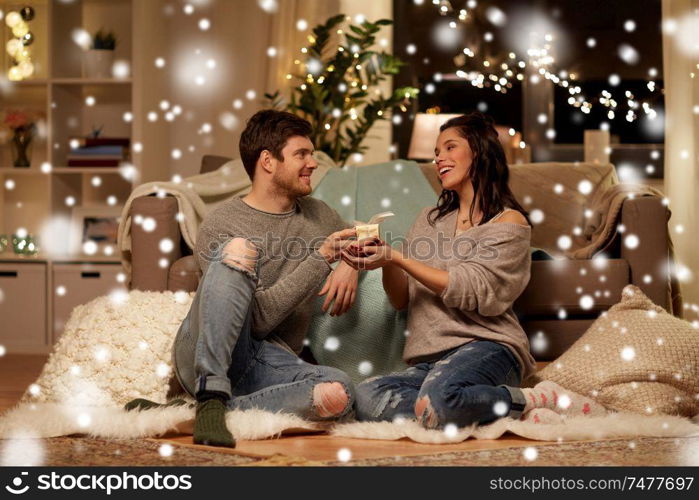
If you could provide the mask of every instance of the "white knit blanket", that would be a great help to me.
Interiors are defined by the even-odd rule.
[[[48,437],[75,434],[112,438],[133,438],[161,436],[170,432],[190,433],[194,411],[187,407],[175,407],[137,412],[125,412],[122,405],[137,396],[160,402],[165,401],[172,372],[170,349],[180,323],[189,309],[193,294],[183,293],[133,291],[127,294],[100,297],[74,310],[61,337],[37,381],[29,387],[20,404],[0,417],[0,438]],[[699,426],[687,419],[667,416],[646,416],[619,413],[603,418],[580,417],[553,426],[502,418],[491,425],[476,428],[451,429],[447,432],[423,429],[414,421],[399,423],[350,423],[336,426],[329,431],[336,436],[378,439],[396,439],[405,438],[427,443],[458,442],[468,438],[495,439],[508,432],[536,440],[570,440],[654,436],[661,437],[699,435]],[[322,430],[320,425],[291,415],[252,410],[229,412],[226,422],[237,439],[262,439],[276,436],[291,429]]]

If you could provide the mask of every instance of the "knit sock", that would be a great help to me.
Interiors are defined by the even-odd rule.
[[[139,411],[151,409],[161,407],[182,406],[187,404],[186,400],[180,399],[175,399],[168,402],[164,404],[160,404],[146,399],[141,398],[137,398],[127,403],[123,408],[127,411],[137,410]]]
[[[522,389],[526,399],[526,405],[523,413],[526,413],[536,408],[546,408],[562,415],[571,416],[594,416],[603,415],[607,413],[606,409],[600,404],[589,398],[566,389],[551,381],[544,381],[531,388]]]
[[[206,400],[197,402],[194,430],[194,443],[214,446],[231,447],[235,447],[236,443],[234,438],[228,429],[225,422],[226,406],[221,398],[214,397]]]
[[[523,415],[520,420],[537,424],[558,424],[564,422],[564,417],[560,414],[546,408],[535,408]]]

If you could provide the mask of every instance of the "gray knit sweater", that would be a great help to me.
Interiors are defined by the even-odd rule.
[[[226,241],[234,237],[244,237],[256,243],[261,251],[258,269],[258,284],[253,303],[253,335],[289,347],[296,353],[301,351],[313,310],[313,302],[317,293],[332,269],[325,259],[316,251],[325,238],[332,233],[350,226],[332,209],[322,201],[309,197],[304,197],[297,200],[294,210],[280,214],[267,213],[251,207],[239,198],[235,198],[223,204],[207,215],[200,227],[197,238],[195,254],[204,275],[212,258],[216,258]]]
[[[483,339],[497,342],[509,347],[521,365],[522,380],[535,371],[535,362],[529,351],[528,339],[512,309],[512,305],[529,283],[531,262],[530,247],[531,227],[513,223],[492,222],[473,227],[456,235],[456,212],[451,212],[431,226],[428,221],[429,209],[424,209],[409,231],[404,251],[409,257],[436,268],[448,271],[448,285],[440,297],[413,278],[409,277],[408,335],[404,351],[404,359],[410,364],[437,358],[440,354],[474,340]]]

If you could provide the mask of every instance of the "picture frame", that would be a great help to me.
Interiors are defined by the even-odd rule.
[[[121,207],[74,207],[71,216],[71,232],[70,243],[71,253],[78,255],[110,255],[116,251],[118,229],[121,212]],[[89,242],[93,242],[94,252],[87,252],[85,246]],[[111,252],[106,248],[111,247]]]

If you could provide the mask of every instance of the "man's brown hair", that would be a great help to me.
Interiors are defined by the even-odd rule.
[[[304,119],[290,113],[271,109],[256,112],[248,121],[240,139],[239,146],[240,155],[245,169],[249,177],[253,180],[257,161],[264,150],[268,150],[276,160],[283,161],[282,151],[288,139],[294,136],[311,137],[312,129],[310,123]]]

